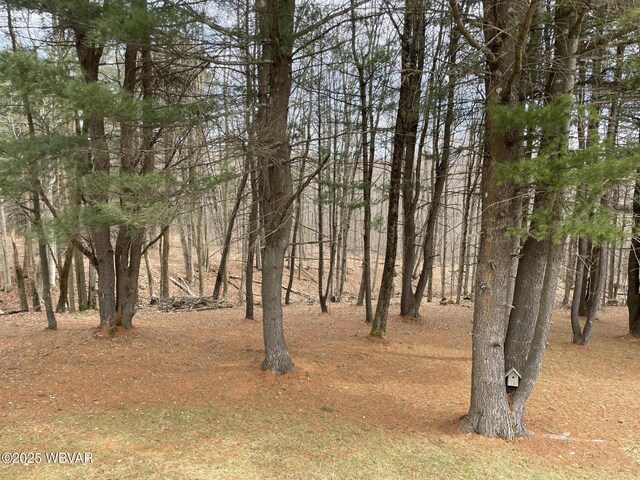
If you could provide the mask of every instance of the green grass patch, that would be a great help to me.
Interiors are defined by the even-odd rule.
[[[93,453],[93,462],[89,465],[0,465],[0,479],[176,479],[337,479],[525,479],[626,478],[600,471],[560,470],[539,457],[527,458],[508,443],[496,441],[495,445],[464,437],[430,437],[393,433],[342,419],[337,415],[325,415],[331,408],[295,414],[274,410],[211,405],[203,409],[174,408],[170,409],[143,408],[75,416],[66,415],[44,421],[9,425],[0,436],[0,451],[80,451]]]

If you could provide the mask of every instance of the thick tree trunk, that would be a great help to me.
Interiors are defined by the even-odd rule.
[[[537,324],[531,320],[539,318],[538,311],[540,305],[550,301],[540,297],[544,292],[555,297],[555,293],[543,290],[546,269],[550,267],[548,263],[549,252],[552,247],[552,239],[550,235],[540,240],[536,236],[538,224],[533,220],[530,228],[532,235],[528,237],[521,252],[521,259],[518,266],[513,303],[514,307],[511,312],[506,347],[507,369],[512,367],[521,372],[528,357],[530,344]],[[553,102],[561,95],[570,94],[573,90],[576,65],[576,53],[584,11],[578,12],[575,5],[568,3],[561,3],[556,8],[555,17],[556,38],[554,48],[554,57],[545,92],[549,102]],[[562,117],[557,119],[558,125],[553,129],[553,133],[542,137],[540,144],[541,151],[550,155],[562,154],[569,147],[570,111],[566,110]],[[548,195],[543,184],[537,193],[534,202],[534,214],[542,208],[549,210],[549,202],[554,201],[553,196]],[[561,213],[558,207],[552,206],[553,215],[548,216],[547,221],[552,229],[561,218]]]
[[[513,299],[513,308],[510,313],[505,349],[505,369],[515,368],[519,372],[523,371],[536,325],[545,276],[545,271],[547,267],[548,252],[552,242],[549,237],[539,240],[530,235],[526,240],[521,252],[521,258],[518,264]]]
[[[111,240],[111,227],[102,225],[91,228],[92,241],[97,261],[98,285],[98,298],[100,318],[100,327],[115,327],[116,302],[115,293],[115,279],[114,252]],[[111,167],[109,154],[107,150],[104,118],[91,116],[85,119],[91,147],[89,165],[85,165],[80,175],[97,175],[109,176]],[[88,84],[97,83],[99,70],[104,47],[95,43],[86,26],[75,25],[74,30],[77,54],[85,82]],[[108,202],[108,198],[103,195],[96,200],[103,203]],[[99,210],[99,206],[95,208]]]
[[[285,374],[293,368],[293,363],[284,337],[282,304],[281,300],[282,270],[286,249],[286,242],[274,243],[267,239],[263,253],[262,288],[263,308],[263,335],[265,347],[265,358],[262,364],[262,369],[271,371],[277,374]]]
[[[265,358],[261,368],[283,375],[294,367],[284,338],[281,290],[285,255],[290,237],[292,214],[293,191],[287,123],[292,77],[292,56],[294,36],[294,22],[295,0],[267,0],[256,7],[258,20],[262,62],[258,64],[259,92],[259,107],[256,115],[254,155],[258,162],[258,178],[262,223],[264,230],[264,248],[262,254],[262,278],[263,334],[265,349]]]
[[[540,293],[540,303],[534,323],[532,338],[528,343],[526,363],[521,368],[522,379],[518,388],[512,396],[512,408],[515,424],[515,432],[517,436],[525,436],[530,435],[524,423],[526,404],[532,392],[542,365],[542,360],[546,346],[548,331],[551,324],[551,315],[555,302],[555,296],[564,246],[562,241],[547,247],[546,267]]]
[[[134,152],[134,127],[126,122],[121,123],[121,148],[120,155],[121,161],[120,170],[123,175],[144,175],[152,172],[154,168],[153,141],[153,129],[145,118],[149,113],[149,105],[153,97],[152,86],[152,77],[151,48],[148,36],[141,45],[128,44],[125,51],[124,88],[132,98],[135,94],[137,71],[140,70],[140,78],[142,98],[147,102],[143,107],[143,117],[141,129],[141,140],[139,150],[141,161],[138,168]],[[138,301],[139,280],[145,234],[145,230],[131,225],[121,225],[118,232],[114,255],[116,278],[116,324],[128,329],[133,327],[132,321],[135,314]],[[138,68],[137,56],[140,51],[140,64]],[[146,9],[146,1],[141,3]]]
[[[498,182],[498,171],[501,166],[512,164],[522,157],[523,131],[520,125],[500,125],[496,104],[506,107],[517,106],[521,101],[519,88],[524,45],[538,2],[519,0],[504,5],[504,1],[484,1],[484,32],[487,45],[484,51],[487,61],[487,69],[485,74],[486,106],[484,137],[484,152],[481,191],[483,196],[479,260],[476,279],[473,330],[471,404],[469,411],[462,421],[461,427],[464,432],[475,432],[485,436],[513,439],[516,434],[508,400],[504,377],[505,371],[504,345],[508,323],[506,304],[510,279],[512,240],[508,234],[517,217],[516,186],[510,182]],[[459,10],[455,1],[450,1],[458,28],[463,28]]]
[[[498,162],[511,163],[519,157],[519,148],[516,131],[505,132],[495,126],[493,115],[489,109],[487,115],[485,133],[485,153],[482,183],[483,200],[482,233],[476,279],[473,333],[471,404],[469,412],[463,420],[461,427],[464,432],[476,432],[484,436],[514,439],[515,432],[508,401],[504,378],[505,372],[504,345],[508,322],[505,307],[509,281],[507,273],[511,267],[511,238],[506,234],[512,226],[516,214],[514,201],[516,190],[512,184],[498,184],[496,170]]]

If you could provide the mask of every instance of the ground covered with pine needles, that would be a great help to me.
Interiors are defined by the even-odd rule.
[[[285,308],[286,334],[296,367],[293,373],[280,377],[259,371],[263,353],[260,321],[244,321],[242,308],[168,313],[149,308],[141,309],[132,331],[97,332],[97,313],[59,315],[59,331],[45,331],[41,314],[18,314],[0,317],[0,452],[92,452],[91,465],[0,465],[1,479],[219,479],[341,479],[616,478],[640,477],[640,343],[626,336],[626,308],[616,307],[602,311],[588,348],[571,345],[568,312],[560,309],[555,314],[543,369],[526,415],[534,436],[511,443],[458,433],[457,425],[468,406],[471,359],[471,307],[427,304],[420,319],[390,318],[388,339],[370,340],[361,306],[330,304],[330,314],[321,315],[318,305],[302,303]]]

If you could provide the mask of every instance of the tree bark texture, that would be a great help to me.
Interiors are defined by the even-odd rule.
[[[290,237],[292,215],[293,191],[287,123],[292,80],[292,55],[293,49],[295,0],[267,0],[257,5],[257,13],[262,62],[258,66],[258,89],[259,107],[256,115],[254,155],[258,163],[258,180],[262,223],[264,230],[264,246],[262,258],[262,277],[263,335],[265,350],[265,358],[261,368],[283,375],[294,367],[284,336],[281,295],[284,260]]]
[[[507,234],[517,218],[516,187],[512,182],[498,182],[498,170],[502,164],[512,164],[522,156],[523,134],[522,127],[515,125],[501,125],[495,106],[517,106],[521,100],[517,86],[521,73],[522,50],[537,3],[520,0],[506,3],[495,0],[484,1],[484,30],[486,46],[483,51],[487,60],[487,70],[485,74],[486,106],[484,152],[481,189],[483,195],[480,248],[476,279],[473,330],[471,406],[461,425],[462,431],[478,433],[485,436],[513,439],[516,434],[509,406],[504,376],[505,372],[504,345],[508,322],[506,304],[512,260],[511,256],[512,240]],[[454,16],[459,29],[461,24],[457,5],[451,0]]]

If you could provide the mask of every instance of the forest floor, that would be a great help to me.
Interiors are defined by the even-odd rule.
[[[46,331],[43,314],[18,314],[0,317],[0,452],[91,452],[92,464],[48,464],[0,466],[1,479],[311,479],[393,479],[640,478],[640,343],[626,337],[626,308],[610,307],[602,312],[587,348],[571,345],[568,312],[556,310],[542,372],[528,407],[527,419],[534,436],[513,442],[486,439],[458,432],[459,419],[468,409],[471,360],[471,307],[426,303],[421,319],[390,318],[388,339],[370,340],[362,308],[347,304],[330,304],[330,314],[322,315],[317,304],[300,303],[285,308],[286,336],[297,368],[285,377],[259,371],[263,355],[261,322],[244,320],[242,308],[197,312],[163,313],[147,306],[135,317],[135,329],[111,334],[96,330],[97,313],[59,314],[59,331]]]

